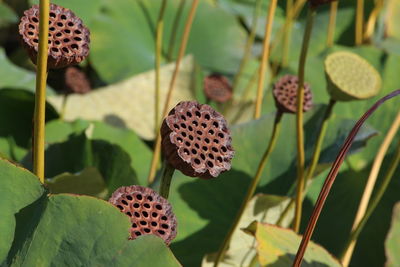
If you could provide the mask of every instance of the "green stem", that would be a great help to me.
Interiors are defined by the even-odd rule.
[[[161,179],[160,188],[159,192],[161,196],[165,198],[166,199],[168,199],[171,182],[175,169],[166,161],[165,160],[164,167]]]
[[[168,61],[172,61],[175,43],[178,30],[178,28],[183,12],[185,1],[186,0],[181,0],[179,4],[177,12],[175,17],[174,20],[169,43],[167,57]]]
[[[68,98],[68,94],[66,92],[64,95],[63,93],[61,106],[60,113],[60,119],[63,120],[64,120],[66,111],[67,102]]]
[[[261,175],[264,169],[268,159],[275,146],[279,132],[281,124],[282,112],[277,112],[275,118],[274,124],[270,140],[266,150],[263,155],[257,169],[255,176],[252,181],[243,200],[240,208],[235,219],[226,236],[217,254],[215,262],[213,267],[217,267],[224,255],[227,249],[233,234],[238,225],[248,203],[252,198],[261,178]]]
[[[283,46],[282,63],[282,67],[286,67],[288,64],[289,53],[290,47],[290,43],[293,18],[292,20],[293,14],[292,16],[293,10],[293,0],[287,0],[286,5],[286,20],[284,24],[283,31],[284,36],[283,37]]]
[[[340,258],[342,259],[348,249],[353,241],[357,240],[359,235],[363,229],[366,223],[376,208],[383,196],[400,162],[400,139],[397,145],[397,149],[386,174],[383,179],[382,183],[378,189],[376,193],[372,199],[365,214],[358,225],[355,229],[351,234],[349,239],[346,244],[345,248],[342,253]]]
[[[308,49],[312,31],[314,19],[316,13],[316,9],[310,6],[308,10],[307,17],[307,21],[302,47],[299,64],[299,68],[298,72],[299,82],[297,94],[297,106],[296,121],[297,143],[297,191],[296,195],[295,216],[294,224],[293,228],[295,232],[299,231],[302,209],[302,203],[304,183],[304,166],[305,162],[304,145],[303,117],[304,86],[305,74],[305,66],[307,54]]]
[[[155,113],[155,133],[157,136],[160,123],[159,124],[160,118],[159,120],[160,113],[159,109],[160,101],[160,67],[161,63],[162,41],[164,24],[164,20],[163,19],[166,7],[167,1],[168,0],[163,0],[161,4],[156,29],[155,62],[155,105],[154,109]]]
[[[330,14],[328,30],[327,41],[327,45],[328,47],[332,47],[334,43],[334,37],[336,22],[337,11],[338,7],[338,2],[340,1],[332,1],[330,5]]]
[[[34,120],[33,147],[33,168],[34,172],[39,178],[42,183],[44,183],[44,160],[45,138],[45,112],[46,90],[47,70],[48,48],[48,35],[49,29],[48,25],[50,4],[49,0],[40,0],[39,9],[40,9],[39,34],[39,48],[37,62],[36,87],[35,101]]]
[[[363,38],[363,32],[364,14],[364,0],[357,0],[356,15],[356,19],[355,38],[355,43],[357,46],[362,44]]]

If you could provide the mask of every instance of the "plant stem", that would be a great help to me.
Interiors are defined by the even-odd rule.
[[[252,23],[252,25],[249,36],[248,36],[245,47],[243,57],[240,64],[239,69],[234,78],[232,86],[233,90],[234,91],[243,72],[251,54],[251,50],[253,46],[255,38],[259,15],[260,13],[262,1],[260,0],[256,0],[253,16]]]
[[[160,188],[159,192],[161,196],[165,198],[166,199],[168,199],[171,182],[175,170],[166,160],[164,163],[164,167],[161,179]]]
[[[332,47],[334,43],[334,36],[335,30],[336,20],[338,5],[339,1],[332,1],[330,5],[330,14],[328,30],[327,41],[327,47]]]
[[[367,210],[365,214],[357,226],[355,230],[352,231],[341,258],[343,259],[344,256],[353,242],[357,242],[356,241],[358,237],[365,225],[368,220],[376,208],[383,196],[400,162],[400,140],[398,141],[396,153],[383,179],[382,183],[378,189]],[[351,258],[351,254],[348,260],[348,262]]]
[[[167,1],[168,0],[162,0],[158,18],[156,29],[155,62],[155,105],[154,109],[155,115],[155,134],[157,135],[160,124],[160,118],[159,120],[160,113],[159,109],[160,99],[160,73],[162,42],[163,33],[164,21],[163,19],[166,7]]]
[[[362,44],[363,39],[363,29],[364,17],[363,19],[364,13],[364,0],[357,0],[356,15],[356,19],[355,38],[355,43],[357,46]]]
[[[258,166],[256,174],[248,188],[247,192],[243,200],[240,208],[231,227],[230,228],[217,254],[215,262],[213,267],[217,267],[224,255],[227,249],[233,234],[238,225],[248,203],[252,198],[261,178],[262,173],[264,169],[268,159],[275,146],[279,132],[281,123],[282,113],[278,111],[275,116],[275,119],[270,140],[266,150],[264,153]]]
[[[269,4],[268,14],[266,18],[266,23],[265,34],[263,44],[263,49],[261,63],[259,68],[259,72],[257,90],[257,95],[254,114],[254,118],[257,119],[261,116],[261,109],[263,97],[264,82],[265,78],[265,73],[268,61],[269,54],[270,50],[269,43],[270,45],[270,39],[272,30],[273,20],[277,4],[277,0],[271,0]]]
[[[60,119],[63,120],[64,120],[66,111],[66,108],[68,100],[68,94],[66,93],[64,93],[62,97],[62,102],[60,112]]]
[[[357,227],[360,223],[366,212],[368,204],[370,200],[372,193],[374,187],[384,158],[388,150],[391,143],[397,132],[400,127],[400,112],[399,112],[381,145],[376,156],[370,172],[368,180],[355,217],[352,228],[352,231],[355,231]],[[342,256],[341,261],[343,266],[346,267],[349,265],[351,258],[353,252],[357,241],[356,239],[350,241],[350,243]]]
[[[297,190],[296,197],[295,214],[295,218],[293,228],[295,232],[299,232],[300,223],[301,219],[303,190],[304,186],[304,166],[305,162],[304,143],[303,116],[304,87],[305,73],[305,67],[307,54],[312,31],[314,19],[316,13],[316,9],[310,6],[308,10],[306,27],[305,31],[299,63],[298,75],[299,81],[297,93],[297,103],[296,122],[297,144]]]
[[[302,261],[307,247],[317,223],[319,217],[323,208],[325,202],[327,198],[340,169],[340,167],[344,160],[357,134],[362,126],[365,122],[374,112],[378,107],[388,100],[397,96],[400,95],[400,89],[394,91],[380,99],[371,107],[369,108],[357,122],[350,132],[340,150],[330,170],[322,188],[319,195],[310,218],[305,232],[303,236],[292,266],[296,267],[300,267]]]
[[[179,72],[180,63],[185,53],[186,48],[190,33],[191,28],[195,15],[199,1],[200,0],[193,0],[189,14],[188,18],[187,18],[183,35],[175,67],[171,80],[168,92],[167,93],[166,99],[163,110],[163,119],[167,114],[168,110],[171,101],[173,90],[175,86],[176,79]],[[158,164],[161,152],[161,136],[158,132],[156,139],[154,151],[152,159],[151,166],[148,177],[148,182],[151,183],[153,182]]]
[[[48,51],[48,39],[49,25],[48,27],[50,5],[49,0],[40,0],[39,8],[40,10],[39,33],[39,48],[37,62],[36,87],[34,116],[33,151],[33,168],[34,172],[39,178],[42,183],[44,183],[44,161],[45,139],[45,115],[46,93],[47,67]]]
[[[292,20],[293,14],[292,16],[293,10],[293,0],[287,0],[286,5],[286,20],[284,24],[283,31],[284,36],[283,37],[283,50],[281,66],[285,68],[288,64],[289,53],[290,47],[290,43],[292,28],[293,18]]]
[[[366,40],[370,41],[374,32],[377,19],[379,14],[382,9],[384,4],[383,0],[377,0],[375,4],[375,6],[371,13],[369,17],[365,29],[366,27],[364,34],[364,40]]]
[[[171,33],[170,41],[169,41],[167,57],[168,61],[171,61],[173,57],[174,47],[178,30],[178,27],[182,16],[185,3],[185,0],[181,0],[179,4],[177,12],[175,16]]]

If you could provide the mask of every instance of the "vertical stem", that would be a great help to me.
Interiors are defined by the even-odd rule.
[[[259,77],[257,89],[257,95],[255,109],[254,114],[254,118],[257,119],[261,116],[261,109],[263,97],[264,82],[265,78],[265,73],[268,61],[269,54],[270,50],[269,43],[270,45],[270,39],[272,30],[273,20],[277,4],[277,0],[271,0],[269,4],[269,8],[266,22],[265,34],[263,44],[262,60],[259,69]]]
[[[327,47],[332,47],[334,43],[334,38],[335,30],[336,20],[338,5],[339,1],[332,1],[330,5],[330,14],[328,30],[327,41]]]
[[[289,53],[290,47],[290,42],[292,29],[293,17],[293,0],[287,0],[286,5],[286,20],[284,24],[283,31],[284,36],[283,37],[283,45],[282,64],[281,62],[282,67],[286,67],[288,64]]]
[[[377,19],[380,12],[383,7],[384,3],[383,0],[376,0],[375,6],[373,10],[372,10],[367,22],[366,25],[364,33],[364,40],[369,41],[370,41],[371,38],[374,32]]]
[[[341,259],[342,259],[348,250],[354,240],[355,242],[365,225],[368,220],[376,208],[383,196],[394,174],[396,169],[399,165],[400,161],[400,139],[397,145],[397,149],[386,174],[383,179],[383,181],[373,198],[365,214],[355,229],[351,233],[350,237],[346,245],[343,253]],[[348,261],[349,263],[352,256],[350,254]]]
[[[355,217],[352,228],[352,231],[355,231],[357,226],[360,224],[361,220],[365,215],[372,193],[374,187],[385,155],[388,150],[391,143],[397,132],[400,127],[400,112],[399,112],[381,145],[376,155],[369,175],[368,180]],[[343,266],[348,266],[350,262],[352,254],[356,244],[357,239],[351,240],[351,241],[343,255],[341,261]]]
[[[297,143],[297,190],[296,194],[295,217],[294,223],[293,230],[298,233],[300,225],[302,208],[302,199],[304,184],[304,166],[305,162],[304,145],[303,117],[304,86],[305,74],[305,68],[307,53],[312,31],[314,19],[316,13],[316,9],[310,6],[307,15],[307,20],[305,32],[303,40],[302,48],[300,57],[298,73],[299,81],[297,95],[297,106],[296,121]]]
[[[183,13],[184,3],[185,5],[185,0],[181,0],[179,4],[177,12],[175,16],[171,33],[171,37],[169,43],[167,57],[168,61],[171,61],[173,57],[174,47],[178,30],[179,23]]]
[[[156,28],[155,55],[155,105],[154,109],[155,115],[155,134],[157,135],[160,122],[159,116],[160,116],[159,106],[160,102],[160,71],[162,43],[164,21],[163,19],[166,7],[167,1],[168,0],[162,0],[160,9]]]
[[[33,168],[34,172],[39,178],[42,183],[44,183],[44,161],[45,127],[45,111],[46,91],[47,69],[48,47],[48,34],[49,28],[48,26],[50,5],[49,0],[40,0],[39,9],[40,7],[39,36],[39,48],[37,62],[36,87],[34,116],[33,157]]]
[[[163,110],[163,118],[167,115],[168,110],[171,101],[173,90],[175,86],[176,79],[178,74],[181,61],[185,53],[186,48],[190,33],[191,28],[195,15],[199,1],[200,0],[193,0],[191,8],[186,23],[182,39],[181,44],[176,62],[175,69],[172,76],[168,92],[167,93],[166,99]],[[156,139],[154,151],[148,178],[148,183],[153,183],[155,175],[161,152],[161,136],[159,132]]]
[[[160,187],[159,191],[160,195],[166,199],[168,199],[171,182],[175,170],[166,160],[164,163],[164,167],[161,179]]]
[[[363,36],[363,32],[364,12],[364,0],[357,0],[356,15],[356,19],[355,38],[355,44],[357,45],[361,45],[363,40],[362,41]]]
[[[256,0],[253,16],[251,30],[246,42],[243,57],[240,64],[239,69],[234,78],[232,86],[234,91],[237,86],[239,80],[241,76],[251,54],[251,50],[255,40],[258,18],[260,13],[262,1],[260,0]]]
[[[267,161],[276,143],[280,128],[281,123],[282,113],[278,111],[276,115],[272,132],[270,140],[266,150],[263,155],[256,172],[255,176],[252,181],[243,200],[240,208],[235,219],[226,236],[217,254],[215,262],[213,267],[217,267],[224,255],[227,249],[233,234],[239,223],[243,213],[248,203],[251,199],[258,185],[261,178],[261,175],[265,167]]]

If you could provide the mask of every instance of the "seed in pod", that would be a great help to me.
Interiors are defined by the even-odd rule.
[[[288,113],[297,113],[297,99],[298,81],[298,77],[293,75],[285,75],[276,82],[273,87],[273,94],[276,106],[278,111]],[[304,95],[303,108],[303,112],[309,111],[312,107],[312,95],[310,87],[307,83],[304,83]]]
[[[193,177],[199,177],[204,179],[215,178],[221,173],[231,168],[231,160],[235,154],[231,144],[231,136],[226,121],[222,115],[207,105],[198,103],[194,101],[179,102],[170,112],[163,122],[161,127],[162,145],[163,152],[168,163],[173,167],[179,170],[185,175]]]
[[[327,4],[335,1],[339,1],[337,0],[309,0],[310,3],[312,7],[317,7],[321,5]]]
[[[204,80],[204,92],[207,98],[216,102],[223,103],[229,101],[232,97],[232,88],[229,81],[228,80],[225,76],[218,74],[212,74],[210,75],[205,77]]]
[[[109,200],[109,202],[118,208],[123,213],[129,216],[131,224],[130,233],[130,239],[133,240],[140,236],[150,234],[156,235],[163,239],[168,246],[175,237],[177,233],[177,223],[175,215],[172,210],[172,207],[168,201],[153,190],[149,188],[136,185],[121,187],[114,192]]]
[[[324,62],[327,81],[327,87],[332,99],[339,101],[345,101],[366,99],[374,96],[378,94],[381,87],[381,79],[379,74],[371,64],[361,57],[353,53],[345,51],[340,51],[328,55]]]
[[[76,65],[83,61],[89,54],[90,34],[89,30],[84,26],[82,20],[79,18],[70,10],[54,4],[50,4],[49,24],[48,57],[48,68],[51,69],[62,68],[71,65]],[[23,44],[34,64],[36,64],[39,42],[39,9],[38,5],[34,5],[30,9],[25,11],[19,25],[19,32],[21,36]]]
[[[64,91],[68,94],[76,93],[77,94],[83,94],[87,93],[91,91],[91,86],[89,80],[86,75],[83,71],[76,67],[70,66],[65,69],[64,79],[65,83],[64,88],[65,86]]]

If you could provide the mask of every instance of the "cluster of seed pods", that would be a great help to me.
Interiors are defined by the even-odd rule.
[[[130,239],[133,240],[142,235],[152,234],[161,237],[168,246],[177,234],[176,230],[177,226],[176,218],[172,210],[170,203],[153,190],[149,188],[133,185],[134,186],[121,187],[114,192],[108,201],[118,208],[123,213],[130,217],[131,224],[130,233]]]
[[[203,105],[193,101],[180,102],[175,108],[174,107],[163,122],[161,129],[162,143],[162,148],[167,160],[174,168],[179,170],[187,176],[204,178],[205,179],[216,177],[221,173],[231,168],[231,160],[234,154],[231,144],[231,137],[225,120],[222,115],[217,112],[207,105]]]
[[[274,85],[273,90],[273,94],[278,111],[286,113],[296,113],[297,109],[297,99],[298,81],[298,77],[293,75],[285,75],[278,80]],[[310,87],[307,83],[304,83],[304,95],[303,108],[303,112],[309,111],[312,107],[312,95]]]
[[[78,64],[84,60],[89,54],[90,32],[83,24],[81,19],[79,18],[70,10],[54,4],[50,4],[49,24],[48,57],[48,67],[53,69],[60,68],[70,65]],[[22,38],[23,43],[28,52],[32,61],[36,64],[39,42],[39,7],[36,5],[25,11],[23,16],[19,25],[19,32]]]
[[[204,92],[207,98],[216,102],[223,103],[229,101],[232,97],[232,88],[229,81],[225,76],[218,74],[212,74],[210,75],[205,77],[204,80]]]

